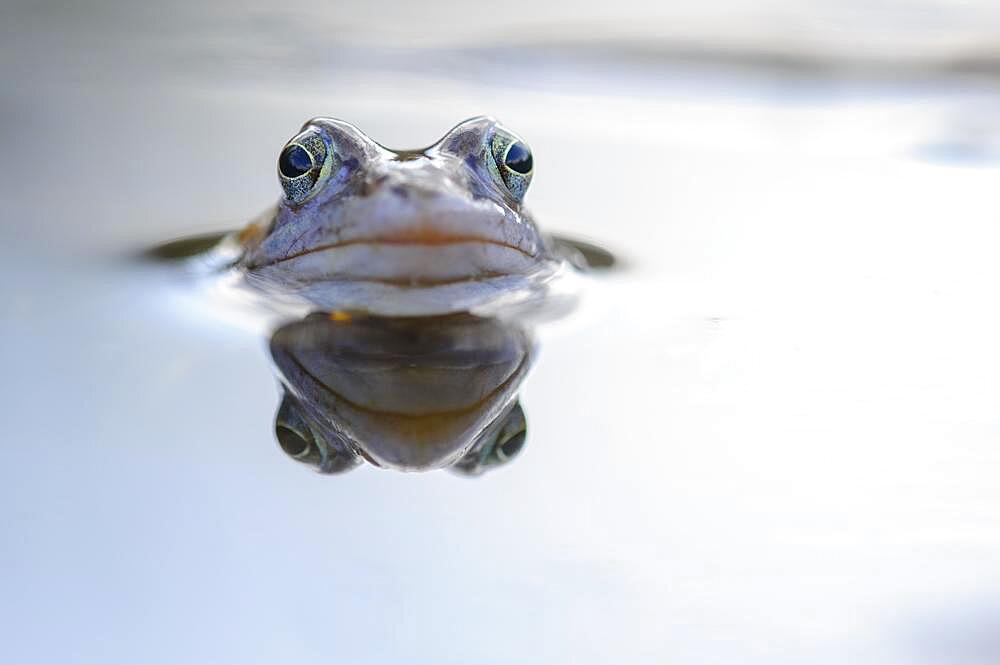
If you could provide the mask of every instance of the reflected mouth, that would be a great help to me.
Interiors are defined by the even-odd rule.
[[[314,374],[294,354],[287,357],[314,386],[331,397],[330,405],[336,405],[326,415],[346,427],[358,453],[375,466],[402,469],[431,469],[448,465],[467,450],[476,437],[486,426],[491,411],[516,389],[527,369],[529,361],[526,354],[514,366],[500,366],[507,376],[469,402],[448,404],[439,409],[415,409],[421,400],[412,397],[413,406],[374,403],[362,393],[349,396]],[[432,372],[429,381],[412,381],[408,392],[396,391],[398,395],[420,395],[450,392],[442,389],[442,385],[468,386],[469,367],[461,370]],[[380,377],[391,376],[395,372],[381,368],[371,376],[376,382]],[[407,378],[406,373],[397,369],[395,373]],[[382,388],[392,389],[391,381]]]

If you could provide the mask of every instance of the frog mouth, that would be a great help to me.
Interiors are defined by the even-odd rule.
[[[287,255],[269,264],[276,269],[293,273],[301,280],[334,279],[380,282],[403,285],[435,285],[467,280],[530,273],[538,266],[539,254],[499,239],[472,235],[448,234],[431,229],[417,229],[378,236],[346,239],[312,246]]]
[[[332,282],[371,282],[410,286],[432,285],[531,274],[546,262],[546,246],[530,219],[522,212],[513,212],[490,200],[471,200],[465,195],[436,194],[432,196],[398,195],[384,187],[368,197],[357,196],[333,203],[329,208],[298,214],[279,207],[274,227],[243,260],[247,269],[291,283]]]

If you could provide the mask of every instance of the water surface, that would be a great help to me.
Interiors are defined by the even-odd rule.
[[[538,21],[531,49],[451,39],[443,15],[468,28],[482,23],[456,12],[430,15],[427,42],[414,50],[361,14],[298,13],[282,23],[257,10],[238,16],[222,7],[198,11],[9,9],[0,104],[3,341],[5,445],[1,447],[0,658],[6,662],[662,663],[994,663],[1000,626],[999,321],[995,306],[1000,98],[989,72],[957,77],[916,57],[838,69],[841,47],[810,51],[804,67],[684,58],[592,41],[586,29],[560,49],[536,46],[550,24]],[[212,299],[212,287],[179,270],[134,260],[139,249],[170,238],[240,225],[279,196],[273,160],[304,119],[321,113],[346,118],[389,146],[427,145],[464,116],[494,114],[531,141],[538,171],[527,199],[543,227],[598,240],[621,255],[625,269],[593,282],[576,317],[540,329],[540,353],[521,394],[531,438],[516,462],[473,480],[446,473],[400,474],[364,466],[344,476],[322,477],[287,459],[272,438],[278,392],[260,319]],[[943,22],[959,35],[983,25],[984,7]],[[893,44],[921,43],[929,30],[913,23]],[[850,43],[832,29],[825,44]]]

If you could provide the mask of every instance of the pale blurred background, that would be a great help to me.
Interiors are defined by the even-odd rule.
[[[592,663],[984,665],[1000,663],[1000,321],[995,296],[1000,277],[1000,5],[990,2],[567,2],[282,2],[50,3],[5,1],[0,10],[0,277],[3,444],[0,456],[0,663]],[[522,395],[530,433],[524,453],[509,466],[472,482],[444,472],[403,475],[365,467],[344,477],[320,477],[287,460],[272,440],[277,391],[260,331],[202,299],[199,285],[170,267],[142,265],[131,257],[144,246],[184,235],[238,226],[276,199],[275,157],[285,141],[313,114],[345,118],[393,148],[428,145],[459,120],[482,112],[496,115],[533,145],[537,174],[527,199],[544,228],[597,240],[622,256],[624,269],[593,283],[575,320],[540,331],[544,348]]]

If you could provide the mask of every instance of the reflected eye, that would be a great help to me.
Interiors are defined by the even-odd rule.
[[[492,161],[490,165],[490,170],[496,180],[518,201],[522,200],[530,182],[533,172],[533,159],[531,151],[525,142],[515,135],[504,128],[497,126],[490,142]]]
[[[322,473],[335,473],[351,469],[360,461],[343,448],[332,446],[313,428],[308,423],[301,408],[295,400],[286,393],[276,414],[274,432],[279,445],[283,452],[290,457],[313,468]]]
[[[284,453],[295,460],[309,465],[318,468],[322,461],[322,453],[311,429],[303,417],[300,408],[286,393],[276,415],[274,432],[279,445]]]
[[[291,457],[297,459],[307,457],[312,447],[310,442],[294,431],[279,424],[276,428],[276,437],[282,450]]]
[[[504,463],[515,457],[522,449],[526,440],[527,426],[523,411],[519,402],[507,417],[499,432],[490,457],[493,458],[494,463]]]
[[[465,475],[477,475],[508,462],[518,455],[523,448],[526,441],[527,427],[524,413],[519,403],[515,404],[497,430],[490,435],[491,438],[475,448],[451,468],[455,471]]]
[[[294,204],[300,204],[304,202],[319,190],[321,185],[339,163],[338,158],[319,132],[314,129],[308,129],[292,139],[281,151],[278,161],[278,174],[287,199]]]
[[[498,460],[502,462],[508,461],[517,455],[523,447],[526,439],[526,429],[521,429],[497,446],[494,453]]]

